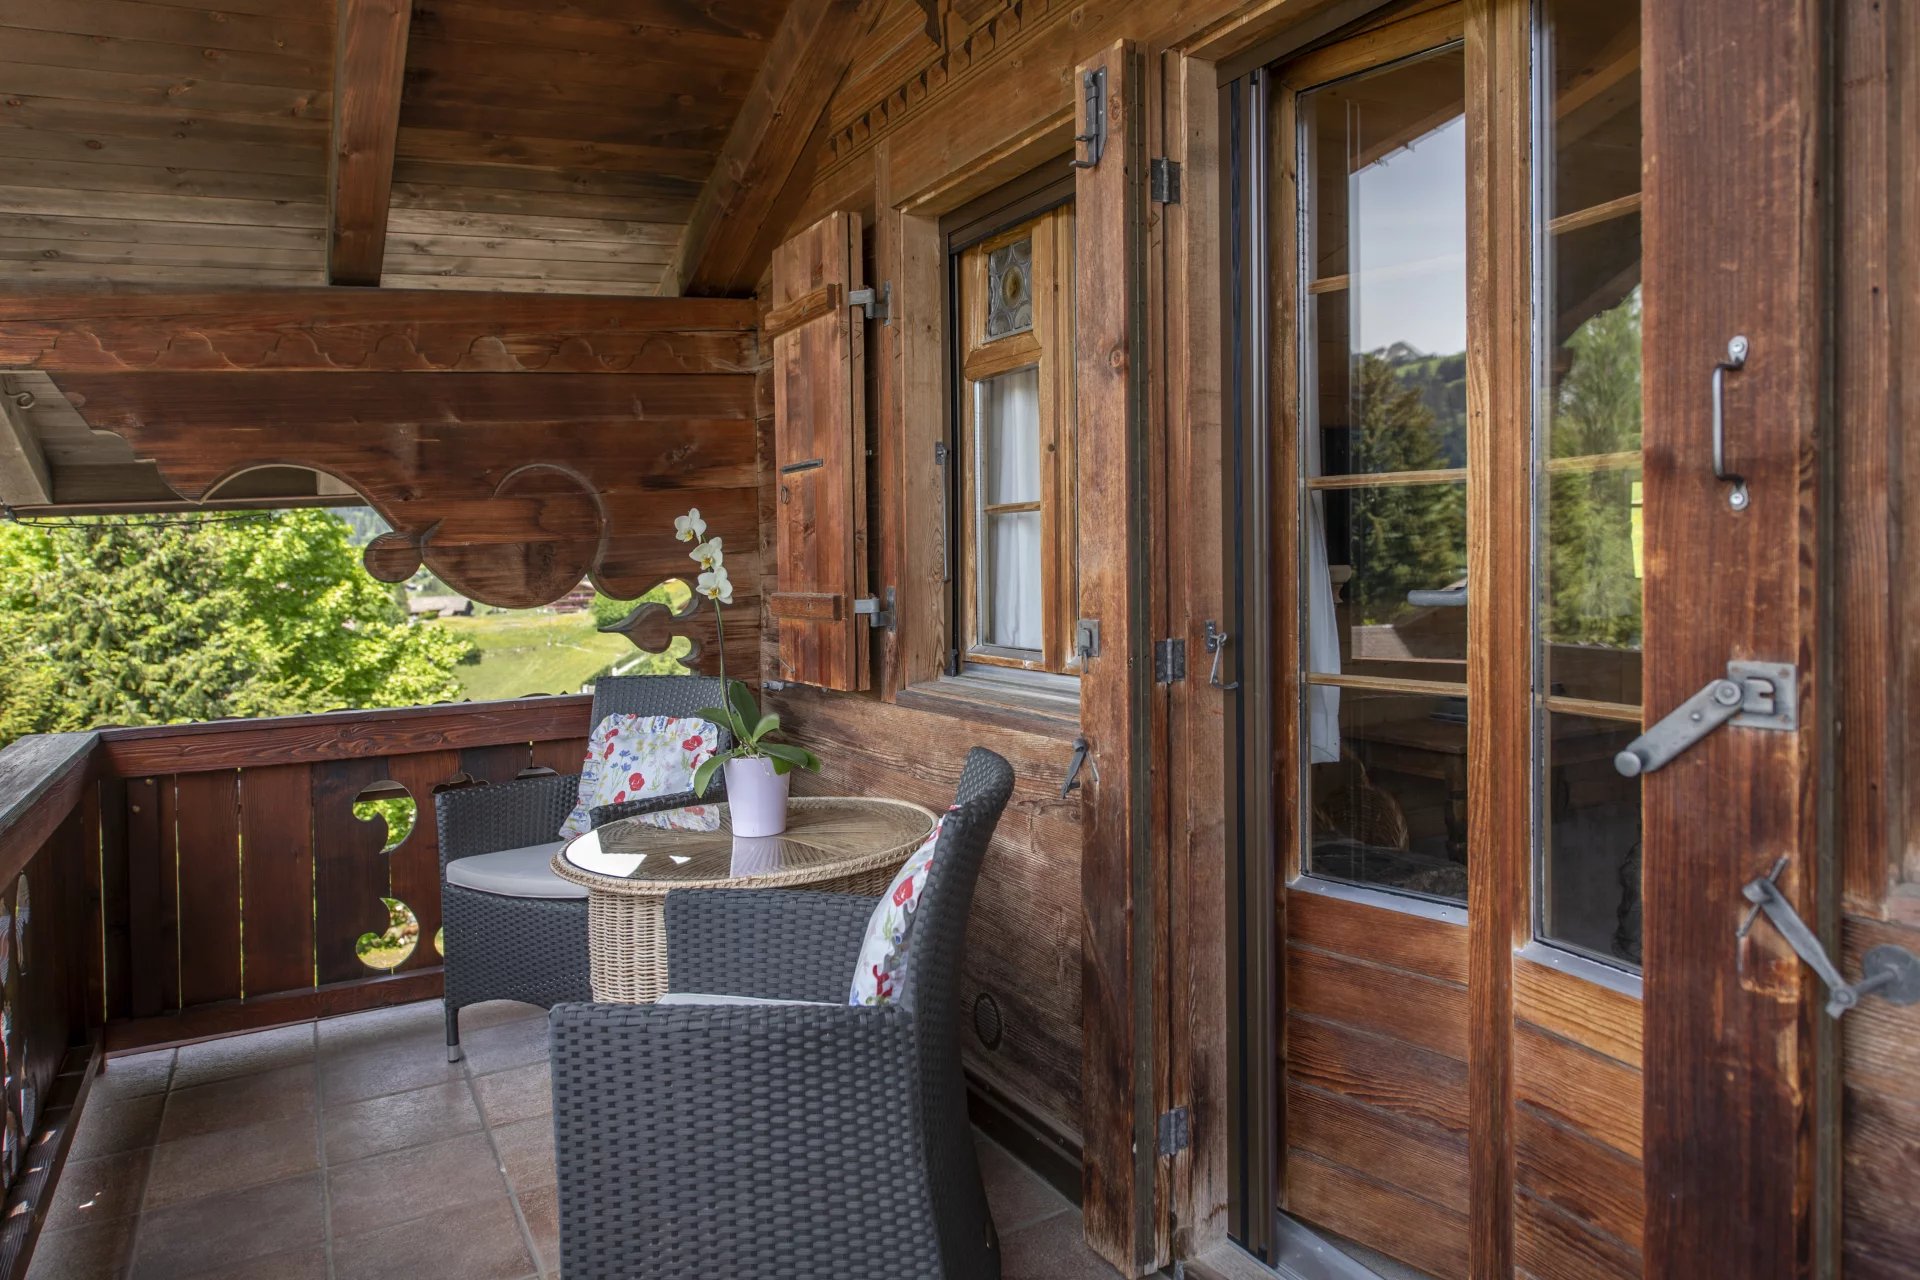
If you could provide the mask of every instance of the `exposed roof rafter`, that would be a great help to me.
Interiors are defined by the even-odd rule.
[[[769,51],[695,206],[690,220],[660,284],[660,294],[716,295],[750,293],[775,241],[785,232],[775,216],[781,195],[806,156],[829,100],[851,65],[858,40],[870,24],[871,10],[859,0],[794,0],[769,45]]]
[[[411,9],[410,0],[339,0],[334,79],[334,110],[329,154],[328,277],[331,284],[376,286],[381,281]]]

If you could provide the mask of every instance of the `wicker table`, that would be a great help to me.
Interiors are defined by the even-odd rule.
[[[922,807],[898,801],[857,798],[797,798],[790,801],[787,831],[778,837],[744,838],[732,834],[726,804],[698,806],[618,820],[570,841],[554,856],[554,873],[589,889],[588,913],[591,986],[596,1002],[651,1003],[668,990],[664,897],[670,890],[698,888],[796,888],[879,895],[905,859],[931,832],[935,815]]]

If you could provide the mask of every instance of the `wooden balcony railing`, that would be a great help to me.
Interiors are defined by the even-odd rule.
[[[8,1196],[0,1228],[0,1280],[23,1274],[87,1092],[105,1054],[437,996],[440,992],[438,848],[433,795],[448,787],[508,781],[534,770],[576,771],[584,752],[591,699],[579,696],[36,736],[0,750],[0,1182]],[[356,800],[413,800],[412,830],[390,850],[386,822],[355,816]],[[403,943],[362,953],[358,939],[390,929],[388,898],[404,904],[418,926]]]

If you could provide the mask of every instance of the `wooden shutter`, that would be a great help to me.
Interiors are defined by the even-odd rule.
[[[864,451],[864,313],[850,304],[849,295],[861,286],[861,220],[856,214],[834,213],[778,247],[772,259],[772,305],[764,325],[774,350],[777,583],[768,603],[779,637],[779,679],[837,690],[862,690],[869,685],[868,620],[854,614],[855,601],[867,593],[867,542]]]
[[[1120,41],[1075,71],[1076,134],[1094,133],[1085,87],[1088,74],[1102,73],[1105,141],[1098,163],[1078,170],[1076,189],[1075,313],[1080,609],[1101,626],[1098,655],[1083,659],[1080,720],[1094,766],[1082,774],[1083,1022],[1083,1212],[1087,1244],[1126,1276],[1145,1275],[1169,1261],[1164,1172],[1157,1150],[1159,1028],[1167,1019],[1156,929],[1161,908],[1151,837],[1156,707],[1152,674],[1149,569],[1154,540],[1147,316],[1146,66],[1137,46]]]

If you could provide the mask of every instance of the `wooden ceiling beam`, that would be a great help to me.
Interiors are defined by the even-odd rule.
[[[101,293],[35,290],[15,295],[0,313],[0,365],[53,373],[429,371],[567,373],[670,373],[752,367],[756,313],[752,300],[497,294],[424,290],[351,291],[322,288],[239,291],[201,290]]]
[[[11,508],[41,506],[51,503],[53,490],[50,470],[42,448],[22,406],[17,403],[11,384],[0,385],[0,501]]]
[[[750,293],[785,227],[773,225],[780,197],[804,159],[831,97],[849,70],[860,38],[870,23],[871,11],[859,0],[794,0],[769,44],[768,54],[695,205],[688,225],[658,287],[661,295],[736,295]]]
[[[411,10],[410,0],[339,0],[329,165],[328,280],[334,285],[379,285],[385,246]]]

